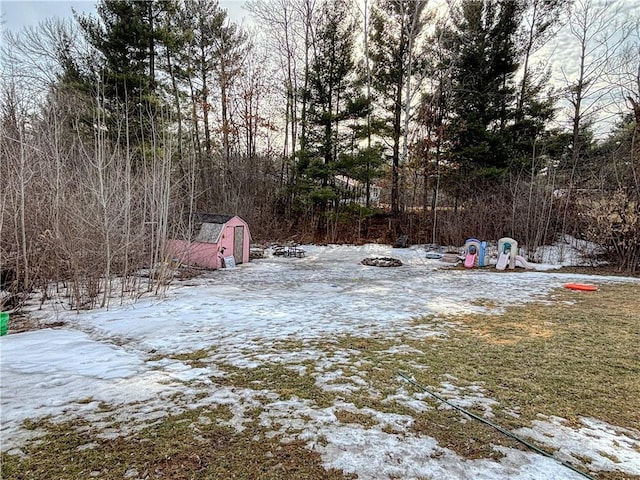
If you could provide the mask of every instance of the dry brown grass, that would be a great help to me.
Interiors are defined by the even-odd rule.
[[[443,341],[415,362],[427,365],[432,373],[423,380],[436,385],[441,375],[449,374],[464,382],[479,382],[505,408],[517,408],[524,419],[533,420],[538,414],[555,415],[573,421],[582,416],[592,416],[612,424],[631,427],[640,425],[640,316],[640,296],[635,285],[604,286],[597,292],[556,291],[552,296],[553,304],[535,304],[508,308],[504,315],[470,315],[460,319],[468,328]]]
[[[313,480],[355,478],[337,471],[324,469],[318,453],[310,451],[302,441],[283,441],[278,436],[267,438],[265,430],[254,424],[241,433],[217,423],[219,419],[229,415],[222,408],[217,411],[198,409],[165,419],[161,424],[148,427],[134,436],[111,439],[99,439],[92,430],[80,431],[79,425],[70,423],[56,424],[46,421],[32,426],[47,429],[47,434],[40,443],[26,448],[27,457],[22,459],[11,455],[2,454],[2,479],[44,479],[69,480],[92,478],[110,479],[137,478],[183,480],[190,479],[281,479],[302,478]],[[209,418],[211,422],[203,422],[202,418]]]

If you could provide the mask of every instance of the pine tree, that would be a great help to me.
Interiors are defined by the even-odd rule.
[[[344,142],[351,140],[344,123],[353,117],[355,105],[350,99],[354,97],[353,86],[353,33],[354,27],[350,19],[348,0],[327,0],[321,7],[321,22],[317,29],[314,44],[314,53],[309,74],[309,91],[303,94],[308,96],[308,119],[307,132],[301,144],[300,160],[298,167],[301,179],[310,188],[309,195],[321,212],[327,208],[328,202],[336,200],[338,196],[334,179],[338,166],[337,162],[348,145]]]
[[[481,176],[492,176],[503,172],[508,168],[512,152],[512,143],[507,131],[513,120],[515,109],[515,88],[514,77],[519,65],[515,40],[518,27],[519,3],[508,0],[464,0],[458,11],[454,12],[454,29],[450,50],[454,64],[452,75],[455,140],[453,154],[465,175],[472,173]]]
[[[156,44],[160,36],[154,23],[168,5],[166,1],[101,0],[97,7],[98,18],[90,16],[81,16],[77,18],[87,40],[100,56],[93,61],[99,87],[98,96],[103,99],[102,106],[107,112],[105,119],[110,138],[138,148],[138,157],[144,156],[144,146],[152,134],[158,103],[156,76]]]
[[[310,82],[310,129],[311,145],[307,146],[316,150],[326,166],[336,161],[339,144],[338,126],[347,116],[347,92],[350,87],[351,75],[354,67],[353,58],[353,25],[348,19],[347,2],[343,0],[329,0],[322,6],[321,21],[315,41],[315,56],[311,65]]]

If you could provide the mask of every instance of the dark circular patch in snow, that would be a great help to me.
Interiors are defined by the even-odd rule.
[[[398,259],[387,257],[372,257],[370,258],[366,258],[361,261],[361,264],[369,266],[384,267],[398,267],[403,265],[402,262]]]

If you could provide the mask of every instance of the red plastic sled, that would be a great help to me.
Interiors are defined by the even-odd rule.
[[[586,291],[595,291],[599,288],[595,285],[590,284],[568,283],[563,286],[568,289]]]

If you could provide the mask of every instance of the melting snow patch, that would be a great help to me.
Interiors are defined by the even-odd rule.
[[[563,418],[552,417],[547,421],[534,421],[532,428],[524,428],[514,432],[519,435],[528,437],[539,443],[551,446],[558,449],[557,456],[569,461],[574,461],[578,457],[587,457],[591,459],[590,467],[597,470],[614,471],[620,471],[630,475],[640,475],[640,431],[616,427],[592,418],[580,418],[581,423],[585,425],[577,430],[563,424]]]
[[[378,428],[367,429],[357,426],[331,425],[322,429],[325,442],[309,442],[321,454],[326,467],[342,469],[347,473],[356,473],[361,480],[371,480],[383,478],[401,478],[405,479],[440,478],[467,480],[497,480],[506,478],[520,480],[538,480],[542,478],[551,478],[559,480],[577,480],[583,478],[549,458],[503,447],[494,448],[505,456],[498,461],[486,459],[471,460],[460,456],[449,449],[440,447],[433,438],[408,435],[399,435],[387,433]]]
[[[383,400],[384,404],[396,403],[403,405],[419,413],[434,409],[434,407],[429,403],[424,401],[424,399],[434,399],[431,395],[424,393],[409,394],[404,388],[400,388],[396,394],[388,396]]]

